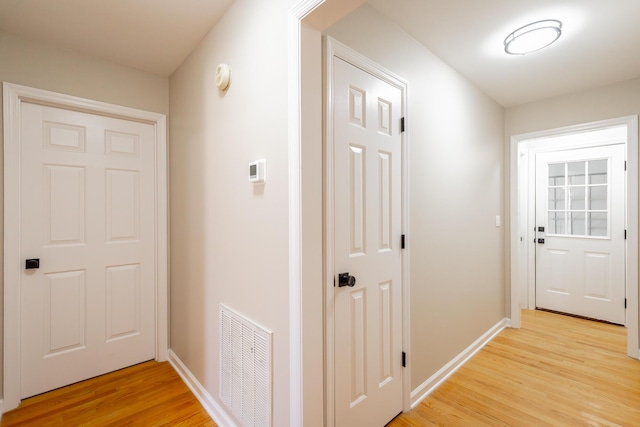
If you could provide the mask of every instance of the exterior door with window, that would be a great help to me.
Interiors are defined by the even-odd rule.
[[[625,291],[624,202],[625,186],[624,163],[624,144],[597,147],[536,154],[536,307],[574,314],[621,324],[625,324]]]

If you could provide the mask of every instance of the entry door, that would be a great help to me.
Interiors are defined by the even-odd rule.
[[[21,285],[21,398],[27,397],[150,359],[155,357],[154,266],[155,224],[154,129],[151,125],[39,105],[23,103],[21,127],[21,254],[23,261]]]
[[[536,154],[536,214],[537,218],[536,299],[537,307],[599,319],[621,324],[625,324],[625,282],[624,211],[625,207],[624,144]]]
[[[401,138],[400,134],[401,90],[342,60],[336,58],[334,62],[334,179],[335,263],[336,273],[348,273],[353,279],[341,282],[336,276],[335,301],[335,406],[337,427],[365,427],[382,426],[402,411],[401,325],[402,295],[401,247]]]

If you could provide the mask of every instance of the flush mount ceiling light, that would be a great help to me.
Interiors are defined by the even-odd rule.
[[[523,55],[540,50],[552,44],[560,37],[561,33],[562,24],[559,20],[550,19],[535,22],[524,26],[514,31],[505,38],[504,43],[506,53],[514,55]]]

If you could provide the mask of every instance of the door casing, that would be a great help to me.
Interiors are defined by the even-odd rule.
[[[535,261],[533,251],[528,251],[529,243],[533,237],[533,217],[530,213],[530,204],[527,200],[532,190],[531,180],[527,182],[526,171],[530,166],[531,159],[527,160],[529,152],[554,150],[558,147],[540,145],[536,148],[530,145],[532,140],[580,133],[617,126],[627,126],[626,156],[627,162],[625,205],[625,225],[627,236],[625,251],[626,259],[626,291],[627,299],[626,324],[628,329],[627,352],[630,357],[640,358],[638,314],[638,153],[638,115],[619,118],[512,136],[510,146],[511,153],[510,162],[510,256],[511,262],[510,299],[512,327],[521,327],[520,308],[530,305],[535,291],[531,285],[531,267]],[[595,141],[590,143],[577,145],[581,147],[607,144]]]
[[[3,382],[4,391],[2,412],[6,412],[17,407],[20,403],[20,339],[21,335],[20,312],[21,291],[20,286],[21,265],[20,252],[20,137],[21,103],[26,102],[51,106],[93,114],[115,117],[127,120],[152,124],[155,128],[155,161],[156,201],[155,212],[156,228],[155,265],[155,286],[156,360],[161,361],[167,360],[168,340],[168,265],[167,178],[166,119],[165,115],[52,92],[4,82],[3,86],[4,144],[4,334],[3,347],[4,351]]]
[[[333,427],[335,422],[334,393],[334,356],[335,352],[334,341],[334,325],[333,302],[335,290],[334,279],[337,273],[334,267],[334,228],[333,155],[333,107],[329,95],[333,90],[332,82],[329,76],[333,75],[334,58],[339,58],[400,89],[402,94],[401,106],[402,110],[401,116],[408,120],[407,103],[407,93],[408,85],[406,81],[343,44],[330,37],[325,37],[325,120],[324,167],[325,176],[324,189],[324,249],[325,271],[324,284],[325,302],[324,306],[325,318],[325,419],[327,427]],[[402,254],[402,340],[403,351],[407,354],[407,365],[403,370],[403,411],[410,411],[410,356],[409,347],[410,343],[409,290],[409,238]],[[409,142],[408,129],[401,134],[402,152],[402,178],[401,182],[402,194],[402,222],[401,226],[402,234],[408,236],[409,214],[408,186],[409,168],[408,158]]]

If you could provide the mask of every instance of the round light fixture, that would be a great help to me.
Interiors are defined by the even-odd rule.
[[[506,53],[514,55],[523,55],[540,50],[552,44],[560,37],[561,33],[562,24],[559,20],[550,19],[535,22],[524,26],[514,31],[505,38],[504,43]]]

